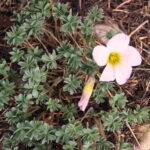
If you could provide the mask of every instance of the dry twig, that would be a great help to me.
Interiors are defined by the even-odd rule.
[[[131,32],[129,36],[130,36],[130,37],[143,27],[143,26],[149,22],[149,20],[144,21],[141,25],[140,25],[133,31]]]
[[[141,150],[142,150],[142,148],[139,142],[132,129],[128,123],[126,121],[126,125],[129,129],[131,133],[134,138],[140,149]]]

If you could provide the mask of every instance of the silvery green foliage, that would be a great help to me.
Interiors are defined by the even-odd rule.
[[[109,90],[113,90],[113,84],[109,82],[99,82],[96,86],[95,90],[93,94],[93,95],[95,99],[97,104],[98,103],[99,104],[104,102],[105,100],[104,99],[107,91]]]
[[[121,113],[115,108],[109,111],[110,112],[102,111],[101,112],[102,119],[104,122],[104,126],[107,131],[118,131],[123,125],[122,118],[121,117]]]
[[[27,113],[25,112],[27,111],[24,111],[20,108],[22,107],[17,106],[19,107],[12,107],[5,115],[7,121],[11,124],[15,124],[19,122],[22,122],[28,118],[31,114]]]
[[[83,127],[80,122],[73,120],[69,120],[69,123],[67,125],[63,125],[61,129],[62,130],[56,131],[56,132],[57,139],[56,140],[57,142],[62,141],[65,143],[63,148],[68,150],[69,146],[71,150],[72,149],[76,146],[76,142],[72,140],[74,139],[74,140],[78,139],[82,139],[84,144],[82,148],[85,149],[89,148],[100,149],[106,149],[106,150],[113,147],[113,145],[112,143],[107,141],[105,138],[101,137],[98,133],[98,129],[97,127],[89,128],[83,128]]]
[[[120,144],[120,150],[133,150],[133,148],[132,144],[124,142],[125,141],[121,141]]]
[[[55,3],[53,7],[52,6],[53,14],[52,15],[57,18],[62,19],[63,17],[68,15],[68,5],[66,4],[59,3]]]
[[[11,56],[11,61],[14,62],[19,62],[23,56],[24,55],[24,51],[21,51],[21,50],[17,48],[13,48],[13,51],[10,52]]]
[[[44,66],[43,68],[39,68],[37,65],[37,67],[33,69],[33,68],[29,70],[25,70],[23,78],[23,81],[29,81],[30,82],[39,84],[41,82],[45,82],[46,80],[46,72]]]
[[[10,32],[7,32],[7,36],[6,39],[8,44],[12,44],[18,46],[27,40],[27,34],[25,28],[22,26],[16,27],[18,26],[13,26],[15,27],[12,27]]]
[[[51,54],[47,54],[49,55],[45,54],[42,56],[42,60],[45,64],[47,67],[48,68],[52,69],[56,69],[57,68],[57,64],[56,60],[58,59],[58,56],[57,56],[55,51],[52,51],[54,52],[50,55]]]
[[[128,101],[124,95],[124,93],[119,93],[117,94],[110,99],[110,105],[113,107],[124,108],[126,104]]]
[[[69,69],[70,72],[74,72],[74,70],[78,70],[78,68],[81,68],[82,64],[82,49],[79,49],[72,46],[69,41],[65,40],[66,41],[62,41],[62,42],[58,48],[57,47],[57,52],[58,52],[60,57],[65,57],[64,65],[66,65]]]
[[[29,36],[32,35],[36,36],[35,37],[40,35],[44,32],[43,31],[42,29],[44,25],[44,21],[46,17],[50,17],[50,5],[47,0],[40,1],[32,0],[29,3],[29,5],[25,7],[25,9],[20,12],[22,13],[17,14],[17,16],[15,20],[14,21],[20,26],[15,26],[11,28],[11,31],[7,32],[7,34],[6,39],[8,44],[12,44],[16,46],[18,46],[22,44],[27,41]]]
[[[77,16],[73,16],[72,13],[72,12],[71,10],[68,16],[65,16],[61,19],[63,20],[65,24],[62,25],[61,30],[62,31],[65,33],[74,34],[77,29],[78,26],[81,22],[80,17],[76,15]]]
[[[14,92],[14,83],[9,81],[10,80],[6,80],[2,79],[1,81],[0,79],[0,111],[2,111],[5,105],[8,104],[8,103],[10,99],[10,97],[13,93],[14,95],[15,90]]]
[[[97,5],[93,7],[89,12],[88,17],[87,15],[87,20],[92,21],[90,22],[94,22],[98,19],[102,19],[103,17],[103,11],[104,10],[100,9]]]
[[[97,67],[97,66],[94,61],[90,60],[91,61],[85,62],[83,63],[81,67],[81,71],[85,73],[90,75],[94,72],[96,71]]]
[[[74,104],[70,104],[72,105],[64,105],[64,106],[60,108],[63,113],[63,117],[69,119],[73,118],[74,116],[77,112],[76,108]]]
[[[65,78],[64,82],[65,84],[63,88],[64,91],[68,91],[72,96],[76,91],[79,86],[80,88],[81,80],[81,79],[73,77],[75,76],[70,74],[69,76]]]
[[[74,149],[77,144],[75,141],[67,141],[69,142],[65,145],[63,147],[64,150],[74,150]]]
[[[5,134],[5,138],[3,142],[3,149],[10,150],[19,150],[19,147],[17,146],[18,144],[14,136],[12,135],[7,134],[6,136]]]
[[[8,63],[4,60],[0,60],[0,75],[7,76],[8,72],[10,68],[9,67],[7,64]]]
[[[47,102],[46,101],[47,108],[50,112],[54,112],[55,111],[60,109],[58,108],[62,108],[61,107],[60,103],[59,105],[60,101],[59,99],[55,99],[49,98]]]
[[[106,112],[107,111],[102,111],[100,112],[102,119],[104,122],[104,126],[107,131],[117,131],[121,129],[121,127],[127,123],[141,123],[148,119],[149,118],[148,115],[149,111],[147,107],[141,108],[138,104],[134,110],[128,109],[125,108],[125,106],[128,101],[126,97],[125,97],[123,93],[118,93],[110,99],[109,102],[112,107],[112,109],[111,110]]]
[[[24,95],[22,94],[18,94],[20,95],[15,96],[15,100],[17,104],[18,102],[18,107],[22,109],[24,113],[25,112],[26,112],[28,108],[29,104],[30,105],[35,103],[30,99],[32,99],[31,95],[27,95],[27,97],[24,93]]]
[[[45,149],[47,147],[46,144],[50,143],[50,142],[55,140],[56,138],[55,133],[56,131],[53,126],[50,126],[42,121],[34,121],[36,120],[28,121],[27,120],[24,122],[20,122],[18,123],[14,126],[9,129],[13,132],[15,133],[13,134],[15,135],[11,136],[8,135],[4,141],[4,147],[7,147],[12,148],[16,147],[17,143],[22,142],[26,142],[26,144],[30,147],[34,147],[32,146],[38,147],[36,146],[40,144],[38,142],[39,140],[41,141],[40,146],[43,147],[44,145]],[[15,138],[16,142],[14,140]]]

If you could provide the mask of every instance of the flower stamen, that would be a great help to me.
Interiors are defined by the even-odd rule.
[[[121,57],[120,53],[116,52],[112,52],[109,54],[108,61],[107,59],[108,64],[113,65],[111,66],[115,66],[119,64],[121,60]]]

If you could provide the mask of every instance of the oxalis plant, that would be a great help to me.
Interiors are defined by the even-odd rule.
[[[8,107],[5,116],[6,120],[9,124],[9,131],[4,135],[3,146],[3,150],[19,150],[23,149],[44,150],[109,150],[113,149],[126,150],[132,150],[132,145],[128,143],[128,139],[118,136],[122,133],[125,126],[130,127],[131,124],[145,122],[148,118],[148,108],[142,108],[138,105],[133,109],[127,107],[128,100],[123,92],[117,89],[115,82],[107,82],[116,80],[118,84],[124,84],[130,76],[132,67],[141,64],[141,57],[134,47],[129,46],[129,37],[123,33],[117,33],[110,31],[105,35],[110,37],[107,47],[101,46],[97,46],[96,39],[93,33],[95,22],[103,19],[103,10],[95,6],[90,10],[86,17],[82,17],[72,12],[68,5],[59,3],[51,3],[47,0],[31,0],[21,12],[16,14],[14,21],[14,25],[6,35],[6,42],[14,47],[10,53],[10,62],[6,62],[4,59],[0,61],[0,112]],[[128,47],[129,49],[133,57],[129,58],[128,53],[125,52]],[[116,44],[119,37],[121,44],[121,48]],[[107,64],[101,75],[102,69],[98,66],[103,66]],[[124,63],[124,59],[128,57],[128,64]],[[128,67],[121,75],[124,67]],[[138,59],[133,59],[135,55]]]

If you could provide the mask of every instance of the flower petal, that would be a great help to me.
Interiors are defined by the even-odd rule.
[[[133,150],[141,150],[139,146],[135,145],[133,146]]]
[[[127,63],[131,66],[135,66],[140,65],[142,61],[140,53],[133,47],[132,46],[128,46],[127,52],[126,50],[123,54],[123,58],[125,62],[126,63]]]
[[[125,83],[129,78],[131,75],[132,71],[132,67],[127,64],[123,64],[123,63],[120,65],[115,67],[115,75],[117,83],[121,85]]]
[[[103,66],[106,65],[108,56],[109,54],[109,52],[105,46],[97,46],[93,49],[93,53],[92,54],[94,59],[99,66]]]
[[[79,102],[78,101],[78,105],[81,111],[85,111],[86,108],[89,102],[90,96],[86,96],[83,94]]]
[[[100,81],[114,81],[115,79],[114,68],[112,66],[108,65],[107,65],[102,73],[101,78],[100,76]]]
[[[107,44],[107,48],[111,51],[119,51],[120,52],[126,50],[129,44],[130,38],[129,36],[123,33],[120,33],[114,36],[109,40]]]
[[[80,109],[80,110],[85,111],[86,108],[89,102],[89,100],[90,98],[94,87],[95,79],[93,76],[90,76],[83,89],[83,93],[79,102],[78,101],[78,105]]]

